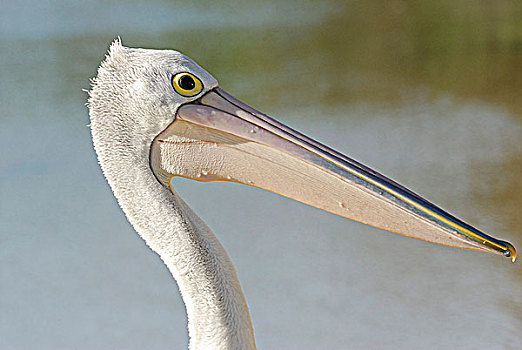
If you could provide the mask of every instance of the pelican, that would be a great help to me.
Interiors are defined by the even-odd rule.
[[[171,181],[173,177],[183,177],[199,181],[230,181],[265,189],[341,216],[392,232],[443,245],[500,254],[515,260],[517,252],[510,243],[494,238],[461,221],[418,195],[379,173],[280,123],[235,98],[220,88],[216,79],[192,60],[179,52],[170,50],[155,50],[125,47],[118,38],[113,42],[92,83],[88,101],[93,144],[102,170],[119,204],[134,228],[150,248],[159,255],[176,280],[186,307],[190,349],[255,349],[254,333],[246,301],[235,269],[228,255],[214,234],[175,192]]]

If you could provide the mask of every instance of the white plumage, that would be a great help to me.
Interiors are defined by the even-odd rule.
[[[115,40],[93,83],[88,103],[93,142],[102,170],[127,218],[149,247],[157,253],[168,267],[177,282],[186,306],[191,349],[255,349],[253,330],[248,309],[237,275],[229,257],[214,234],[170,187],[171,176],[182,176],[201,181],[221,180],[238,182],[267,189],[334,213],[398,233],[447,245],[504,254],[513,258],[517,255],[510,244],[490,237],[465,224],[387,178],[277,122],[237,100],[218,88],[217,80],[193,61],[176,51],[135,49],[122,46],[120,40]],[[175,76],[186,72],[191,78],[182,83],[175,82]]]
[[[191,349],[255,349],[253,331],[247,306],[234,268],[227,254],[213,233],[180,198],[157,181],[149,165],[150,147],[154,138],[172,122],[172,117],[184,99],[170,92],[170,77],[160,74],[169,68],[189,70],[196,73],[210,89],[217,85],[217,81],[191,60],[174,51],[164,52],[126,48],[118,40],[112,44],[109,54],[99,70],[90,93],[89,104],[93,142],[102,169],[119,203],[132,225],[145,241],[161,258],[168,267],[177,282],[186,306]],[[171,100],[156,99],[163,94],[173,95]],[[126,101],[137,101],[132,105]]]

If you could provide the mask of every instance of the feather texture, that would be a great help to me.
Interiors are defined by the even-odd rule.
[[[180,105],[191,100],[173,93],[170,78],[177,72],[192,72],[202,80],[205,92],[217,86],[217,81],[208,73],[187,57],[176,51],[135,49],[124,47],[118,38],[110,47],[108,55],[100,67],[89,94],[88,106],[91,120],[92,140],[103,172],[118,202],[132,225],[150,248],[158,254],[167,266],[177,282],[187,310],[190,349],[255,349],[254,336],[247,305],[235,270],[227,254],[214,234],[171,188],[167,188],[156,179],[149,163],[150,147],[155,137],[175,120],[175,114]]]

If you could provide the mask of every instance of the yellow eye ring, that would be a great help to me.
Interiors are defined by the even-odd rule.
[[[203,87],[202,82],[197,77],[190,73],[185,72],[176,74],[172,78],[172,84],[176,92],[181,95],[186,97],[190,97],[194,96],[198,94],[202,91]]]

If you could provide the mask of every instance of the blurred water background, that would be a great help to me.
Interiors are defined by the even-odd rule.
[[[392,177],[484,231],[522,247],[522,3],[515,1],[476,2],[461,0],[423,1],[189,1],[9,1],[3,1],[0,16],[0,144],[1,160],[0,349],[181,349],[187,346],[185,310],[174,282],[158,257],[147,248],[126,221],[101,174],[91,144],[85,92],[110,42],[119,35],[126,46],[179,49],[208,69],[228,92],[291,126]],[[235,262],[250,307],[259,349],[520,349],[522,342],[522,264],[491,255],[441,247],[383,232],[254,188],[224,183],[201,184],[178,179],[175,185],[181,195],[214,230]]]

